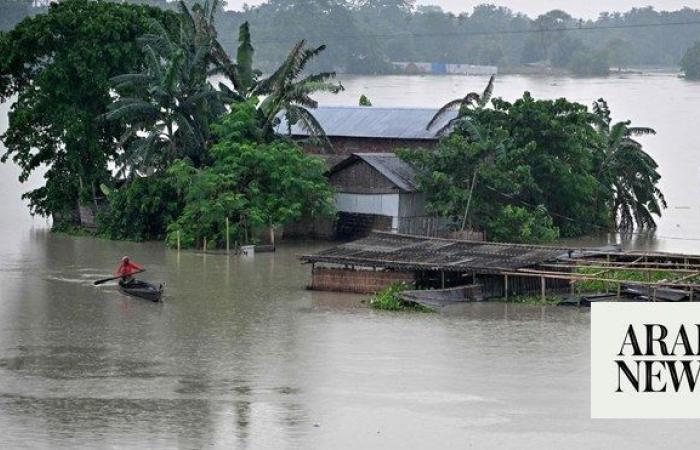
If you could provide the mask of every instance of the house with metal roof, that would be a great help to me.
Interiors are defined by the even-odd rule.
[[[433,108],[394,108],[341,106],[343,107],[319,107],[310,111],[324,130],[333,146],[334,153],[345,154],[360,152],[391,152],[405,148],[432,148],[440,138],[435,133],[450,120],[455,117],[456,112],[448,113],[430,131],[426,129],[427,125],[438,110]],[[283,115],[275,131],[281,135],[290,135],[296,139],[303,140],[309,137],[309,133],[298,123],[289,127]],[[323,149],[306,142],[305,147],[310,153],[321,153]]]
[[[354,153],[331,168],[329,172],[329,182],[335,189],[335,205],[338,212],[337,235],[341,238],[353,238],[366,235],[373,229],[407,233],[427,234],[427,226],[436,227],[435,218],[426,216],[425,205],[425,194],[419,190],[414,169],[407,163],[393,153]]]

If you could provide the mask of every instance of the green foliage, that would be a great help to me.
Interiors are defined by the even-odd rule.
[[[112,239],[134,240],[139,241],[164,239],[167,225],[178,216],[183,206],[182,201],[176,190],[173,182],[164,176],[136,177],[126,185],[109,193],[108,198],[109,205],[107,209],[99,213],[97,219],[99,232],[102,236]]]
[[[306,40],[301,40],[294,46],[280,66],[267,78],[260,81],[253,92],[257,95],[265,95],[264,100],[257,106],[263,117],[261,125],[267,134],[271,135],[273,130],[280,122],[280,113],[284,113],[289,131],[291,131],[291,126],[298,123],[314,137],[319,137],[325,140],[327,145],[331,146],[325,137],[325,131],[308,109],[317,107],[317,102],[311,98],[312,93],[325,92],[338,93],[344,89],[342,85],[330,82],[335,76],[335,72],[324,72],[302,76],[308,65],[325,50],[326,46],[308,47]]]
[[[609,73],[610,64],[608,58],[608,52],[604,50],[600,51],[580,50],[574,53],[569,63],[569,66],[573,74],[581,76],[601,76],[608,75]]]
[[[559,229],[553,224],[553,220],[542,205],[531,211],[525,207],[509,205],[505,205],[487,225],[489,232],[489,239],[495,241],[522,243],[544,243],[552,241],[558,238],[559,234]]]
[[[580,274],[626,282],[656,282],[664,280],[670,280],[682,277],[688,273],[679,273],[664,271],[659,271],[651,270],[647,271],[623,270],[613,270],[607,271],[601,275],[597,274],[603,270],[598,268],[580,268],[575,271]],[[609,283],[603,281],[589,280],[576,282],[576,289],[582,292],[591,292],[595,293],[600,292],[609,291],[616,292],[617,285],[614,281]]]
[[[635,227],[651,229],[657,227],[653,216],[660,216],[662,209],[666,208],[665,198],[657,186],[660,180],[660,175],[657,171],[658,165],[651,156],[644,151],[642,145],[634,137],[655,134],[655,130],[645,127],[632,127],[630,121],[613,123],[608,105],[602,98],[592,105],[595,116],[594,126],[599,138],[597,165],[597,177],[602,185],[607,188],[606,204],[610,213],[610,222],[616,225],[617,229],[629,231]]]
[[[95,202],[99,184],[112,182],[107,163],[115,154],[115,142],[125,131],[119,124],[107,123],[103,117],[110,102],[110,78],[121,73],[138,70],[143,65],[143,58],[135,40],[147,30],[151,20],[167,22],[169,15],[158,9],[141,6],[82,0],[67,0],[50,4],[47,13],[25,19],[11,31],[0,38],[0,100],[5,101],[16,95],[16,102],[9,113],[9,126],[2,139],[8,150],[2,157],[3,162],[11,159],[21,168],[20,181],[24,182],[39,166],[48,166],[43,187],[26,194],[32,212],[42,215],[55,215],[57,226],[63,220],[70,220],[79,200]]]
[[[211,70],[224,64],[216,57],[217,42],[211,14],[217,3],[206,1],[204,5],[196,4],[191,11],[184,3],[180,3],[180,12],[177,16],[178,25],[173,32],[155,20],[150,22],[149,33],[140,38],[145,62],[145,69],[139,73],[126,72],[111,79],[120,96],[115,100],[106,116],[111,121],[128,125],[128,133],[121,138],[125,150],[118,160],[125,173],[145,172],[166,169],[175,159],[187,157],[198,166],[205,163],[211,139],[209,124],[225,111],[225,101],[230,99],[221,91],[215,90],[208,80]]]
[[[691,79],[700,79],[700,40],[691,47],[686,50],[681,61],[681,68],[684,73],[686,78]]]
[[[470,108],[463,115],[450,135],[442,139],[435,150],[402,152],[401,156],[417,168],[419,182],[428,195],[428,207],[431,212],[450,218],[456,228],[467,226],[485,231],[491,239],[522,242],[546,242],[560,236],[571,237],[611,228],[617,224],[621,229],[633,226],[652,228],[655,224],[652,216],[660,215],[665,203],[657,186],[659,178],[654,161],[643,151],[640,143],[632,140],[632,135],[653,133],[651,129],[630,127],[628,122],[611,126],[606,105],[597,103],[592,114],[585,106],[565,100],[536,100],[527,93],[512,104],[501,99],[492,100],[493,108]]]
[[[186,204],[182,213],[168,228],[168,244],[173,245],[180,230],[181,246],[199,246],[205,237],[212,246],[222,245],[226,238],[226,219],[229,218],[229,240],[244,243],[251,241],[252,231],[281,225],[306,215],[332,213],[332,191],[324,174],[326,165],[319,159],[304,154],[300,148],[291,141],[277,140],[266,142],[259,139],[260,127],[259,116],[253,100],[237,105],[214,128],[219,141],[211,150],[213,164],[199,170],[186,160],[178,161],[167,171],[177,188],[184,196]]]
[[[371,107],[372,106],[372,102],[370,100],[366,95],[362,94],[359,99],[359,106],[367,107]]]
[[[433,312],[433,310],[419,304],[403,301],[399,296],[400,293],[409,288],[409,286],[404,283],[394,283],[371,297],[369,301],[369,304],[371,308],[379,310],[394,311],[406,311],[429,312]]]

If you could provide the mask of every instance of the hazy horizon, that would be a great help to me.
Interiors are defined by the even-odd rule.
[[[417,0],[418,5],[436,5],[454,13],[471,12],[476,5],[487,3],[508,7],[516,12],[521,12],[533,17],[554,9],[563,9],[575,17],[595,19],[602,12],[622,12],[627,11],[634,7],[641,7],[652,6],[658,10],[677,10],[686,7],[700,10],[700,0],[647,0],[643,1],[637,0],[589,0],[585,2],[572,2],[568,0],[511,0],[507,1],[491,0]],[[264,0],[228,0],[227,9],[237,10],[242,8],[243,4],[256,5],[266,2]]]

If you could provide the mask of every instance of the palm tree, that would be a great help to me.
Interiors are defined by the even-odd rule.
[[[108,120],[124,120],[128,125],[128,131],[122,140],[124,151],[120,161],[122,168],[130,165],[132,169],[151,170],[164,167],[177,158],[188,156],[197,165],[203,162],[211,139],[209,124],[225,111],[226,94],[213,88],[207,78],[220,62],[213,56],[218,43],[212,34],[213,6],[207,2],[204,7],[197,5],[190,11],[181,1],[178,32],[171,35],[158,21],[151,22],[151,32],[140,39],[146,59],[144,72],[117,76],[112,79],[116,92],[123,94],[113,102],[106,116]]]
[[[609,107],[602,98],[593,104],[594,126],[600,138],[602,154],[599,169],[599,179],[611,192],[611,220],[618,230],[629,231],[635,227],[651,229],[657,227],[653,215],[660,216],[661,210],[667,206],[664,196],[657,186],[660,176],[657,170],[658,165],[651,156],[644,151],[642,145],[633,137],[656,134],[654,129],[645,127],[630,127],[631,121],[612,123]]]
[[[319,138],[329,144],[322,127],[308,109],[316,108],[318,104],[310,96],[317,92],[329,92],[336,93],[344,90],[343,85],[330,82],[335,76],[335,72],[325,72],[302,76],[308,64],[325,49],[324,45],[314,48],[308,48],[304,40],[297,43],[292,49],[281,65],[268,78],[260,79],[261,72],[253,69],[253,60],[254,50],[251,44],[251,37],[247,21],[241,25],[239,32],[239,46],[237,50],[236,62],[224,61],[221,70],[229,79],[234,89],[228,89],[223,83],[220,88],[237,101],[244,101],[254,97],[265,97],[258,106],[265,135],[271,136],[281,121],[281,115],[285,116],[289,133],[293,124],[299,123],[309,134],[312,138]]]
[[[308,109],[317,107],[318,103],[310,97],[315,92],[325,92],[338,93],[344,89],[342,84],[329,82],[335,76],[335,72],[323,72],[302,77],[303,72],[308,64],[326,48],[324,45],[314,48],[307,48],[306,43],[303,39],[294,46],[281,66],[266,79],[260,81],[253,91],[254,95],[262,95],[266,96],[259,106],[263,119],[263,128],[270,133],[280,122],[280,115],[284,114],[286,118],[289,132],[292,124],[298,123],[313,136],[325,139],[325,132],[314,116]]]
[[[481,95],[472,91],[462,98],[453,100],[444,105],[432,118],[426,127],[426,131],[432,129],[447,113],[456,109],[458,111],[457,116],[450,120],[436,132],[436,135],[442,135],[451,130],[459,123],[463,121],[469,117],[471,110],[478,108],[485,108],[492,96],[494,87],[495,78],[495,74],[490,77],[488,84]]]

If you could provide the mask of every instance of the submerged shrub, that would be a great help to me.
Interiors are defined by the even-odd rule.
[[[422,305],[403,301],[399,296],[399,294],[410,287],[404,283],[394,283],[371,297],[369,303],[370,307],[374,309],[392,311],[403,311],[410,310],[414,311],[431,312],[432,310]]]
[[[178,216],[183,206],[182,202],[172,182],[167,178],[160,176],[134,178],[119,189],[111,191],[107,196],[109,204],[108,208],[98,214],[97,221],[100,234],[111,239],[120,239],[140,241],[162,239],[165,235],[168,224]]]

